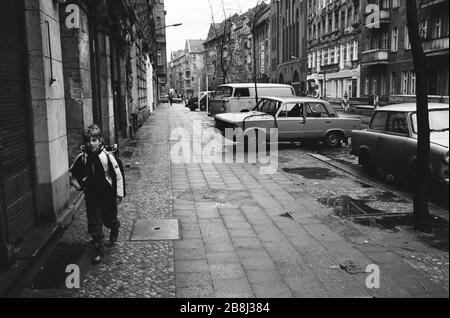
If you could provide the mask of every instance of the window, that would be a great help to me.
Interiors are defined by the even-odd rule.
[[[162,53],[163,52],[159,51],[157,53],[157,63],[158,65],[162,65],[163,64],[162,61]]]
[[[392,38],[391,47],[391,51],[396,52],[398,51],[398,28],[393,28],[392,31]]]
[[[404,47],[406,50],[410,50],[411,48],[411,46],[409,38],[409,31],[407,26],[405,26],[405,38]]]
[[[348,26],[350,26],[352,23],[353,9],[352,7],[348,9],[347,25]]]
[[[366,51],[370,51],[371,49],[371,39],[370,35],[367,35],[366,38],[366,48],[365,46]]]
[[[397,75],[396,72],[392,72],[391,75],[390,84],[391,82],[390,93],[392,94],[396,94],[397,79]]]
[[[278,117],[283,118],[299,118],[303,117],[303,106],[298,103],[294,104],[295,103],[284,104],[283,108]]]
[[[381,90],[381,94],[382,96],[386,95],[386,73],[382,73],[381,78],[381,84],[380,82]]]
[[[364,93],[366,96],[369,95],[369,84],[370,86],[369,76],[367,75],[366,74],[365,79]]]
[[[386,123],[388,115],[388,113],[386,112],[377,112],[374,116],[370,124],[370,129],[380,131],[384,131],[386,127]]]
[[[378,92],[378,75],[376,75],[373,77],[372,86],[372,94],[377,94]]]
[[[306,108],[307,110],[307,117],[314,117],[318,118],[323,117],[330,117],[330,116],[324,105],[321,103],[308,103]]]
[[[428,26],[427,20],[425,19],[420,22],[420,26],[419,28],[420,32],[420,36],[422,39],[426,39],[427,38]]]
[[[408,73],[407,71],[403,71],[402,74],[402,80],[401,91],[403,95],[407,95],[408,93]]]
[[[350,61],[353,61],[354,59],[354,43],[351,43],[350,46]]]
[[[358,41],[354,41],[353,52],[353,60],[356,61],[358,60],[358,45],[359,45]]]
[[[384,31],[381,36],[381,49],[388,49],[388,32],[386,31]]]
[[[436,17],[435,21],[434,30],[434,38],[439,38],[441,37],[442,25],[442,18],[440,17]]]
[[[416,75],[414,71],[413,70],[410,74],[410,79],[411,77],[410,84],[410,94],[415,95],[416,93]]]
[[[250,93],[248,88],[236,88],[234,94],[235,97],[250,97]]]
[[[403,113],[391,113],[388,120],[387,131],[400,134],[407,135],[409,134],[406,115]]]
[[[392,0],[392,8],[398,8],[399,6],[399,0]]]

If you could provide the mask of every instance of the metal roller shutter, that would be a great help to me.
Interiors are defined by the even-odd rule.
[[[30,136],[30,128],[27,99],[25,60],[26,51],[23,44],[24,38],[22,21],[23,9],[22,1],[12,0],[0,0],[0,142],[2,147],[0,155],[0,174],[3,191],[1,198],[6,211],[2,211],[5,224],[1,227],[8,232],[3,234],[9,243],[13,243],[21,238],[35,222],[34,194],[33,193],[32,144]]]

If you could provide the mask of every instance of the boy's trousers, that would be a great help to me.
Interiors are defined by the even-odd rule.
[[[98,194],[94,195],[86,193],[86,204],[88,224],[88,233],[93,237],[94,241],[100,241],[105,237],[103,231],[103,225],[109,229],[119,229],[120,223],[118,219],[117,199],[111,188],[102,195],[100,197]]]

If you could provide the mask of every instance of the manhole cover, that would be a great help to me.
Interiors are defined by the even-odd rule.
[[[152,241],[175,240],[180,240],[179,221],[178,219],[140,219],[134,221],[133,229],[130,240],[133,241]]]
[[[66,268],[69,265],[74,264],[78,264],[85,251],[86,246],[81,244],[60,243],[52,253],[41,271],[37,274],[30,285],[31,289],[39,290],[48,289],[61,289],[65,288],[65,282],[67,277]]]

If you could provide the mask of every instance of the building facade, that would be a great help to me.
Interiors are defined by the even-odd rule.
[[[272,0],[270,11],[270,32],[271,82],[283,84],[289,84],[295,87],[297,95],[306,95],[307,89],[307,16],[307,0]]]
[[[346,1],[336,0],[308,0],[308,28],[307,32],[308,38],[308,94],[314,96],[337,101],[346,95],[351,98],[360,97],[360,73],[359,46],[361,30],[361,5],[359,0]]]
[[[270,45],[269,47],[270,39],[270,6],[264,3],[256,10],[256,11],[253,23],[253,27],[252,31],[254,38],[254,46],[255,50],[254,55],[254,62],[255,68],[256,78],[258,82],[267,83],[270,79],[270,60]]]
[[[166,13],[164,4],[164,0],[153,0],[153,11],[155,27],[157,52],[156,61],[156,75],[157,97],[158,101],[160,96],[167,94],[167,56],[166,33]]]
[[[406,0],[382,0],[380,1],[363,1],[364,23],[361,36],[361,95],[367,98],[376,94],[383,103],[393,103],[415,101],[416,97],[416,80],[407,26],[406,9]],[[428,89],[430,100],[448,103],[449,69],[448,59],[449,51],[449,19],[448,14],[449,6],[448,1],[434,1],[428,0],[419,2],[418,12],[420,16],[419,24],[422,41],[427,60]],[[373,20],[373,8],[379,8],[379,17]]]
[[[82,128],[94,123],[101,127],[107,144],[123,144],[124,140],[131,137],[149,113],[147,80],[148,76],[146,64],[152,59],[154,45],[152,15],[152,3],[146,0],[126,1],[87,0],[58,2],[50,0],[1,0],[0,5],[0,85],[2,89],[0,96],[0,265],[9,266],[18,254],[22,257],[28,257],[23,250],[34,253],[24,245],[30,235],[41,229],[58,228],[67,222],[70,203],[76,192],[70,186],[69,166],[80,149]]]
[[[183,68],[184,54],[184,50],[179,50],[177,51],[171,52],[171,57],[168,68],[169,88],[174,89],[178,93],[184,90]]]

